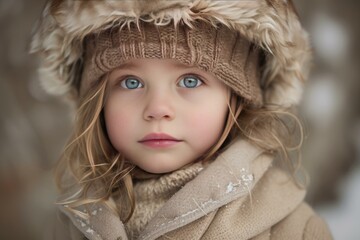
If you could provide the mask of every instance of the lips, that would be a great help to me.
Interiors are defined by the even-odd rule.
[[[170,147],[175,145],[180,142],[182,142],[182,140],[177,139],[167,134],[161,133],[152,133],[147,135],[138,142],[141,143],[149,147],[154,148],[161,148]]]

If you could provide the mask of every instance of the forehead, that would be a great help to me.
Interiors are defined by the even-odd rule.
[[[174,59],[149,59],[143,58],[145,59],[134,59],[127,61],[112,71],[110,72],[110,76],[113,75],[123,74],[125,72],[129,72],[133,74],[153,74],[157,72],[165,74],[183,74],[186,72],[190,72],[203,75],[205,77],[216,78],[211,72],[207,72],[201,69],[196,66],[187,65],[180,62]]]

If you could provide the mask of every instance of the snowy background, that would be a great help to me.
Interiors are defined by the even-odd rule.
[[[311,178],[307,200],[328,222],[335,239],[360,240],[360,82],[360,36],[359,19],[360,1],[350,0],[293,0],[299,11],[299,15],[310,36],[315,52],[313,70],[309,80],[300,109],[305,119],[309,134],[303,150],[304,165],[308,171]],[[53,165],[60,153],[70,132],[71,120],[70,110],[66,104],[42,91],[37,81],[36,69],[37,59],[27,54],[31,30],[43,7],[45,0],[0,0],[0,7],[0,137],[0,239],[40,239],[46,223],[46,216],[53,207],[55,195],[51,172]]]

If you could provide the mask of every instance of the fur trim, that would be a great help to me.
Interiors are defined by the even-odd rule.
[[[311,53],[307,34],[302,28],[293,7],[291,0],[236,0],[230,1],[208,0],[154,0],[150,1],[140,0],[124,1],[102,0],[91,1],[65,0],[50,0],[47,4],[33,38],[30,52],[38,52],[42,53],[41,75],[42,83],[49,92],[55,94],[67,94],[73,91],[73,84],[80,75],[83,54],[82,43],[85,36],[115,26],[125,26],[133,22],[137,23],[141,20],[152,22],[159,25],[168,24],[172,21],[176,24],[181,21],[192,27],[193,20],[202,19],[214,24],[219,22],[238,32],[263,49],[266,58],[262,75],[261,84],[264,94],[265,103],[288,105],[297,104],[301,98],[304,81],[307,77]]]

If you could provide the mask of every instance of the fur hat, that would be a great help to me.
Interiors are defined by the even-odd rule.
[[[236,93],[242,97],[244,103],[253,106],[262,106],[262,95],[259,83],[259,50],[251,43],[237,32],[231,30],[226,26],[221,24],[214,26],[206,22],[198,20],[192,23],[192,28],[182,23],[178,23],[175,28],[173,24],[161,25],[159,26],[150,21],[150,23],[142,21],[123,28],[116,26],[97,34],[92,34],[84,40],[84,60],[82,73],[77,86],[81,96],[89,89],[91,85],[101,78],[105,74],[115,69],[129,60],[145,58],[150,59],[174,59],[186,66],[195,66],[205,71],[210,72],[229,87]]]
[[[302,28],[291,0],[233,0],[229,1],[207,0],[154,0],[150,1],[138,0],[127,1],[99,0],[95,1],[61,0],[50,0],[46,5],[32,40],[31,52],[38,52],[42,54],[40,72],[42,84],[49,93],[72,96],[76,99],[79,94],[79,83],[84,65],[84,41],[90,34],[97,34],[115,26],[129,26],[133,23],[139,25],[140,21],[152,22],[158,25],[178,24],[183,23],[190,27],[198,20],[203,20],[213,25],[222,24],[262,49],[265,58],[262,67],[259,83],[262,90],[262,96],[264,103],[290,106],[300,101],[303,85],[308,73],[309,61],[311,54],[307,34]]]

